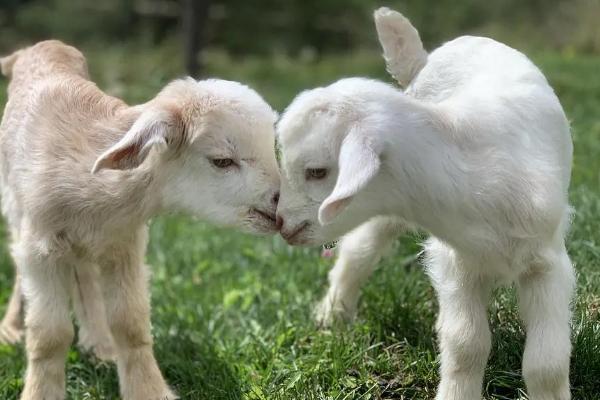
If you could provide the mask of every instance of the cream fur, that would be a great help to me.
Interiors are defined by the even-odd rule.
[[[74,334],[68,309],[72,291],[82,296],[75,308],[82,325],[84,345],[95,346],[98,353],[116,353],[122,397],[128,400],[171,399],[175,397],[163,379],[153,354],[150,330],[150,305],[147,285],[148,271],[143,262],[149,218],[162,211],[187,212],[221,225],[237,227],[255,233],[273,233],[276,229],[274,215],[279,185],[279,174],[273,150],[275,113],[254,91],[238,83],[219,80],[196,81],[189,78],[172,82],[148,103],[133,107],[103,93],[88,79],[86,62],[80,51],[56,41],[44,41],[0,61],[3,71],[11,76],[8,101],[0,128],[2,209],[11,229],[12,253],[19,275],[14,295],[17,305],[21,288],[27,302],[25,322],[28,363],[22,400],[62,400],[65,395],[64,365],[66,353]],[[10,310],[4,327],[16,328],[11,337],[18,336],[18,324]],[[219,168],[210,160],[231,158],[235,162],[231,167]]]

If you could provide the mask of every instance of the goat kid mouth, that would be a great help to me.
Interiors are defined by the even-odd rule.
[[[264,222],[268,223],[268,225],[273,227],[273,230],[277,230],[276,227],[276,217],[275,213],[270,212],[256,208],[252,208],[250,211],[251,214],[256,216],[258,217]]]
[[[306,229],[310,224],[307,220],[299,225],[292,231],[283,231],[279,232],[286,242],[291,245],[296,245],[303,244],[307,241],[303,238],[300,238],[302,232],[306,230]]]

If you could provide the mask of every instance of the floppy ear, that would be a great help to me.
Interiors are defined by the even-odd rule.
[[[123,137],[123,138],[97,158],[91,172],[93,174],[103,169],[118,169],[120,170],[136,168],[143,162],[149,153],[150,149],[156,146],[166,147],[174,138],[178,134],[182,134],[183,125],[177,114],[173,111],[166,109],[160,109],[152,108],[143,112]]]
[[[319,222],[323,225],[330,223],[338,214],[346,208],[356,194],[366,186],[379,171],[381,162],[379,155],[372,147],[364,133],[358,127],[354,127],[346,137],[341,146],[338,164],[339,173],[336,184],[331,194],[324,200],[319,209]]]

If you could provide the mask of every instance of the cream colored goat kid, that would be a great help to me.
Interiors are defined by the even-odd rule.
[[[447,43],[427,56],[413,27],[401,14],[382,8],[374,14],[389,70],[403,86],[408,85],[406,93],[377,81],[357,78],[347,79],[300,94],[288,108],[278,123],[283,175],[278,217],[283,223],[281,234],[290,244],[322,244],[347,234],[342,240],[339,257],[330,275],[330,288],[317,314],[321,323],[353,315],[360,290],[380,256],[402,229],[421,228],[432,235],[425,245],[427,267],[438,297],[440,310],[437,324],[441,354],[441,378],[437,400],[480,400],[484,371],[492,342],[485,309],[492,290],[498,284],[516,282],[520,310],[527,336],[523,360],[523,374],[531,400],[569,400],[570,302],[574,287],[574,272],[563,241],[569,221],[568,190],[573,149],[568,123],[558,99],[541,72],[522,54],[489,38],[461,37]]]
[[[122,397],[127,400],[172,399],[176,397],[165,383],[153,354],[150,327],[150,308],[147,284],[148,276],[143,260],[147,237],[146,220],[162,210],[187,212],[221,225],[234,226],[257,233],[273,233],[276,229],[274,218],[279,182],[278,168],[273,150],[275,114],[256,92],[238,83],[219,80],[195,81],[191,79],[178,80],[170,84],[148,103],[133,107],[103,93],[88,78],[85,59],[79,51],[56,41],[45,41],[0,60],[3,72],[12,76],[9,88],[9,98],[0,129],[2,204],[12,235],[12,254],[18,269],[26,302],[26,343],[28,362],[22,400],[57,400],[65,397],[65,355],[74,335],[69,313],[70,289],[76,276],[90,275],[85,282],[94,279],[95,270],[104,299],[106,317],[116,346],[118,371]]]

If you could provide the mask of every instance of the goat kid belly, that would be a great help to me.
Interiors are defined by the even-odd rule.
[[[446,263],[432,262],[432,260],[441,255],[445,257],[456,258],[464,261],[453,265],[456,270],[451,275],[462,276],[469,279],[481,279],[485,281],[492,282],[494,287],[511,286],[521,277],[531,272],[535,267],[535,261],[541,252],[545,251],[547,244],[544,240],[536,239],[510,238],[498,235],[496,240],[484,240],[481,236],[476,240],[478,230],[467,230],[466,235],[456,234],[466,238],[474,239],[469,243],[459,240],[446,241],[436,236],[431,236],[424,242],[423,246],[425,253],[425,264],[431,278],[435,280],[437,276],[444,276],[451,271],[439,270]]]

